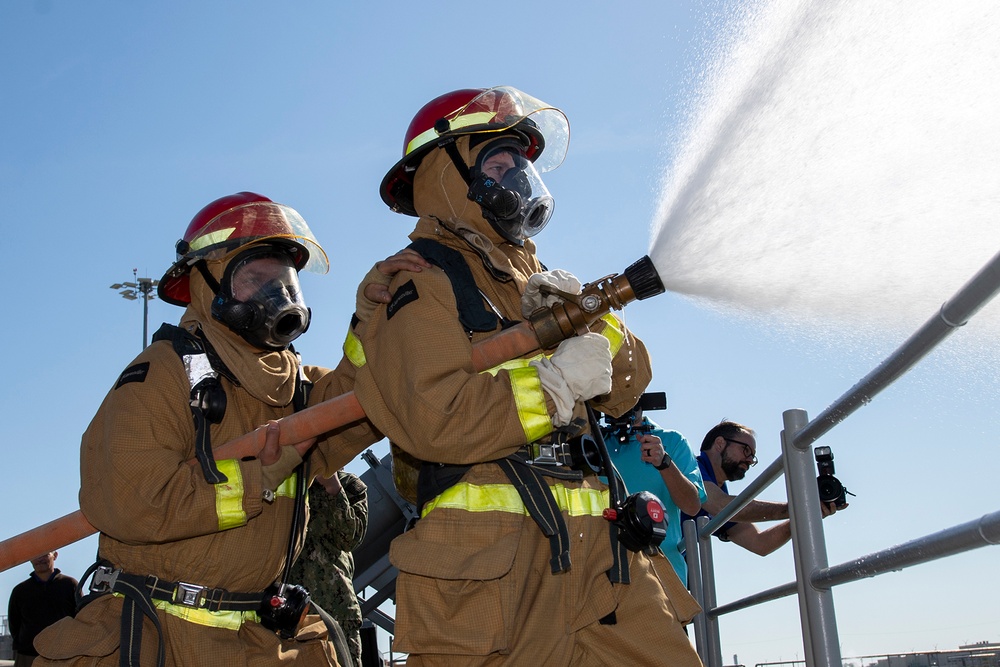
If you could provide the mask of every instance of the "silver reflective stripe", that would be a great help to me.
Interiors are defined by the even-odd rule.
[[[192,390],[200,382],[206,378],[212,377],[217,378],[218,374],[212,367],[207,355],[203,353],[192,355],[184,355],[182,359]]]

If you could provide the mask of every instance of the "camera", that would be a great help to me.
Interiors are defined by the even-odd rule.
[[[600,427],[605,439],[614,438],[623,443],[635,434],[649,433],[652,428],[648,423],[642,420],[641,414],[646,411],[663,410],[667,408],[666,392],[648,392],[641,395],[636,405],[629,411],[617,418],[604,414],[605,424]]]
[[[283,639],[289,639],[293,637],[296,629],[307,611],[310,600],[310,593],[304,586],[281,583],[275,583],[265,589],[259,612],[261,625],[279,634]]]
[[[824,503],[834,503],[838,509],[846,506],[846,495],[849,493],[844,485],[834,475],[835,469],[833,461],[834,457],[830,446],[815,447],[814,454],[818,471],[817,481],[820,501]]]

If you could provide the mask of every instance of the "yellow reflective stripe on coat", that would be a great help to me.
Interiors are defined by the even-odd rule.
[[[477,485],[464,482],[460,482],[446,490],[424,505],[421,516],[425,516],[431,511],[438,508],[456,509],[473,512],[497,511],[528,515],[528,511],[514,486],[509,484],[495,484]],[[607,489],[587,488],[568,488],[560,483],[549,486],[559,508],[571,516],[602,516],[609,503],[609,493]]]
[[[192,623],[200,625],[230,630],[239,630],[243,623],[248,621],[259,622],[258,612],[252,611],[212,611],[173,604],[165,601],[153,600],[154,605],[167,613]]]
[[[601,318],[607,325],[600,334],[608,339],[610,344],[610,349],[612,358],[615,356],[624,343],[625,335],[620,321],[613,315],[609,313]]]
[[[161,600],[152,600],[154,606],[164,612],[186,621],[205,626],[238,631],[244,622],[261,622],[257,611],[213,611],[175,604]],[[124,599],[122,593],[114,592],[112,596]]]
[[[353,331],[349,329],[343,347],[343,352],[350,362],[357,368],[363,367],[366,363],[366,358],[361,340]]]
[[[297,483],[297,474],[294,472],[280,484],[275,491],[275,497],[286,497],[295,498]]]
[[[541,353],[529,358],[519,358],[508,361],[481,372],[496,376],[500,370],[508,370],[527,367],[530,362],[536,360],[543,358],[545,356]]]
[[[229,480],[214,485],[216,497],[216,512],[220,531],[245,525],[247,521],[246,513],[243,508],[244,486],[241,469],[237,460],[233,459],[229,459],[216,462],[218,468]]]
[[[528,367],[510,369],[508,373],[517,410],[518,417],[524,431],[527,442],[532,442],[546,435],[553,430],[552,424],[538,372],[534,367]]]
[[[531,361],[543,358],[542,353],[533,357],[513,359],[481,372],[495,376],[500,370],[507,370],[517,410],[519,420],[528,442],[532,442],[550,433],[553,429],[544,394],[537,370],[529,365]]]

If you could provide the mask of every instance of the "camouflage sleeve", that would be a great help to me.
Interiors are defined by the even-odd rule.
[[[339,472],[343,489],[337,495],[331,495],[318,483],[311,486],[309,494],[310,516],[307,539],[328,553],[342,551],[349,552],[362,542],[368,522],[367,489],[363,482],[355,476],[345,472]]]
[[[367,486],[357,475],[341,470],[338,475],[349,504],[349,509],[345,516],[345,520],[353,522],[354,527],[353,540],[349,547],[342,550],[349,551],[361,544],[366,534],[368,520]]]

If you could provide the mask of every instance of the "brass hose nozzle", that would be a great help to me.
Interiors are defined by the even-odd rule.
[[[538,308],[529,319],[542,349],[552,348],[564,339],[589,332],[590,326],[612,309],[621,310],[625,304],[635,300],[641,300],[663,293],[665,288],[650,258],[645,256],[629,266],[622,274],[612,274],[583,286],[580,294],[570,294],[544,286],[540,289],[545,293],[559,296],[563,301],[547,308]]]

